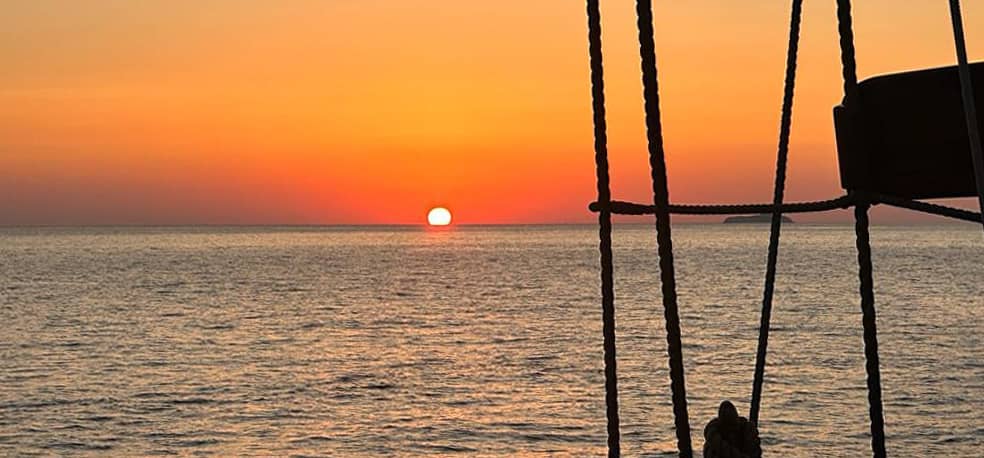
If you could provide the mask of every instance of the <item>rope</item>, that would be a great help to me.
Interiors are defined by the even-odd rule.
[[[876,321],[875,299],[873,289],[873,269],[870,242],[868,210],[870,204],[863,202],[857,205],[855,210],[861,301],[863,321],[868,396],[872,450],[875,458],[882,458],[886,457],[883,408],[882,403]]]
[[[637,0],[637,11],[640,51],[644,91],[646,128],[651,175],[653,186],[657,238],[670,373],[673,407],[679,455],[684,458],[692,458],[692,450],[683,363],[681,337],[675,278],[669,206],[669,197],[662,131],[652,9],[651,0]]]
[[[901,208],[904,208],[930,214],[971,222],[980,222],[982,217],[980,213],[924,202],[901,198],[893,196],[877,194],[870,195],[874,203],[881,203]]]
[[[984,215],[984,154],[982,150],[981,136],[979,128],[973,84],[968,61],[960,4],[960,0],[950,0],[950,8],[954,34],[954,38],[958,60],[958,65],[964,109],[973,161],[980,208]],[[984,216],[980,219],[984,226]]]
[[[612,246],[612,219],[610,210],[604,209],[599,212],[599,235],[600,243],[603,334],[608,446],[608,454],[610,458],[620,457],[620,442],[618,400],[614,294],[614,274]],[[611,198],[607,143],[607,127],[605,103],[603,61],[601,38],[600,8],[598,0],[587,0],[589,49],[591,73],[595,160],[596,164],[598,201],[607,205]]]
[[[590,205],[591,210],[599,212],[603,322],[609,457],[619,457],[620,451],[615,336],[614,288],[612,250],[612,214],[655,214],[675,425],[680,456],[689,458],[693,456],[685,385],[670,222],[671,213],[705,215],[772,213],[770,242],[751,410],[751,424],[758,424],[783,213],[816,212],[855,206],[856,229],[868,392],[873,454],[877,458],[886,456],[879,362],[868,212],[872,203],[883,203],[963,220],[984,220],[984,161],[960,9],[959,0],[949,0],[958,57],[962,92],[982,213],[978,213],[890,196],[851,194],[830,200],[789,204],[783,204],[792,116],[802,4],[802,0],[793,1],[773,204],[707,205],[670,205],[662,131],[651,0],[637,0],[637,11],[649,157],[655,205],[647,206],[611,200],[607,140],[599,0],[587,0],[598,193],[598,200]],[[858,100],[859,91],[850,0],[836,0],[845,101]]]
[[[720,204],[706,205],[670,204],[669,209],[671,214],[694,215],[744,215],[770,213],[775,209],[775,204]],[[829,200],[795,203],[783,203],[780,208],[782,213],[806,213],[821,212],[849,208],[853,203],[853,199],[848,196],[843,196]],[[596,202],[589,204],[589,210],[593,212],[599,212],[606,208],[614,214],[623,215],[651,215],[655,213],[655,207],[651,205],[644,205],[621,201],[610,201],[607,205]]]
[[[851,12],[851,4],[850,0],[837,0],[838,33],[839,33],[845,100],[857,100],[859,97],[859,89],[857,76],[856,53],[854,42],[853,23]]]
[[[757,425],[759,416],[766,361],[779,249],[782,217],[782,207],[784,196],[792,118],[802,6],[802,0],[793,0],[790,25],[790,31],[787,55],[784,95],[779,140],[770,236],[766,275],[759,332],[758,346],[749,419],[752,425]]]
[[[886,455],[884,429],[884,417],[882,403],[873,284],[873,271],[869,229],[870,224],[868,216],[870,203],[865,196],[864,200],[855,202],[855,213],[861,299],[863,319],[867,382],[872,449],[875,458],[884,458]],[[859,99],[859,91],[850,0],[837,0],[837,11],[845,98],[846,104],[853,100],[855,104]]]
[[[981,220],[981,213],[946,206],[881,194],[871,194],[872,204],[884,204],[964,221],[977,222]],[[775,207],[771,204],[722,204],[704,205],[670,204],[670,214],[693,215],[743,215],[768,213]],[[833,199],[820,201],[793,203],[784,203],[780,208],[783,214],[800,213],[815,213],[849,208],[854,205],[854,198],[850,196],[844,196]],[[591,212],[599,212],[604,208],[608,208],[612,214],[637,216],[654,214],[654,206],[620,201],[610,201],[607,206],[595,201],[588,206]]]

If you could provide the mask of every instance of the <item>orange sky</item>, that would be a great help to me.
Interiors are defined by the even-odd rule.
[[[0,25],[0,224],[373,223],[419,223],[434,204],[451,207],[459,223],[556,222],[591,221],[585,205],[595,197],[584,7],[581,1],[339,0],[34,0],[5,3]],[[656,29],[672,200],[682,202],[770,200],[789,8],[788,1],[743,2],[711,0],[702,2],[656,2]],[[791,199],[824,198],[839,192],[830,109],[841,99],[834,1],[806,1],[788,194]],[[632,0],[603,1],[614,190],[616,198],[648,202],[650,197]],[[860,76],[955,62],[946,1],[858,0],[855,15]],[[984,59],[984,3],[967,1],[964,8],[971,58]]]

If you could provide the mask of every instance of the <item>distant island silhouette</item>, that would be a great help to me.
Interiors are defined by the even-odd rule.
[[[724,219],[723,224],[767,224],[771,223],[772,215],[770,214],[757,214],[759,215],[745,216],[734,216]],[[783,223],[796,223],[792,219],[787,216],[783,215],[782,220]]]

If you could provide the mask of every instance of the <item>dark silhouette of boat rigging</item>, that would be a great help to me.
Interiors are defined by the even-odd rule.
[[[685,383],[670,218],[670,214],[731,215],[771,214],[770,239],[749,418],[744,423],[731,403],[723,404],[719,415],[705,431],[704,457],[758,457],[762,452],[758,444],[758,430],[781,229],[784,214],[826,211],[845,208],[854,208],[872,452],[875,457],[886,457],[871,247],[869,237],[869,208],[882,204],[983,224],[982,214],[935,204],[922,200],[947,197],[976,197],[984,210],[984,157],[980,133],[984,128],[976,110],[984,104],[984,94],[974,88],[984,88],[984,63],[969,64],[959,0],[949,0],[957,66],[880,76],[863,81],[858,81],[850,0],[836,0],[844,98],[834,110],[837,150],[844,196],[817,202],[785,203],[784,196],[803,0],[792,0],[791,16],[773,201],[769,204],[714,205],[679,205],[670,203],[662,130],[651,0],[636,0],[649,159],[654,198],[652,206],[612,200],[609,175],[603,65],[599,0],[587,0],[598,201],[589,206],[599,217],[602,307],[608,446],[609,457],[620,457],[620,448],[612,239],[612,214],[655,215],[656,230],[674,418],[679,456],[688,458],[693,456]]]

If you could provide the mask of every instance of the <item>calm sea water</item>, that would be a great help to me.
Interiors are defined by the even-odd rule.
[[[3,229],[0,243],[0,455],[165,455],[169,454],[389,456],[599,456],[604,453],[605,433],[596,232],[592,226],[461,228],[446,233],[400,228]],[[935,227],[876,227],[873,236],[889,452],[896,456],[974,457],[984,455],[984,359],[981,355],[984,326],[984,240],[977,225]],[[770,456],[870,456],[856,264],[851,226],[791,226],[784,233],[761,429]],[[751,385],[767,237],[765,226],[679,225],[675,231],[688,389],[695,441],[722,399],[733,399],[745,414]],[[670,456],[675,449],[653,233],[648,226],[617,227],[616,247],[623,445],[626,456]]]

